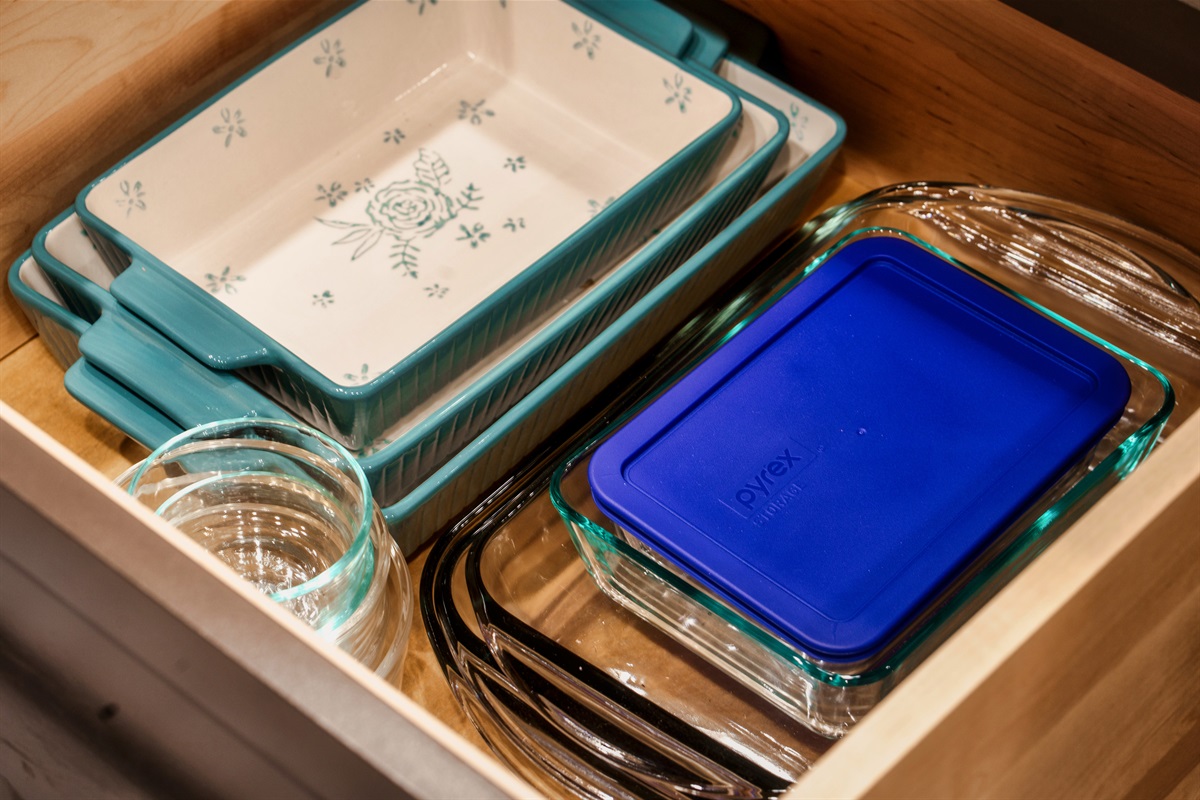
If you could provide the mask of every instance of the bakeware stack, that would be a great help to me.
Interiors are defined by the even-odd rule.
[[[1135,468],[1177,419],[1200,404],[1200,306],[1195,298],[1196,254],[1116,219],[1052,199],[985,187],[915,184],[885,188],[819,217],[720,302],[708,304],[663,348],[640,363],[565,434],[522,465],[499,490],[435,544],[421,581],[421,602],[428,632],[460,701],[496,752],[536,786],[566,796],[692,797],[701,792],[764,797],[780,792],[1110,487]],[[784,306],[798,286],[821,287],[820,276],[842,286],[838,257],[881,238],[888,247],[915,247],[956,279],[968,277],[1017,305],[1015,313],[1053,337],[1070,333],[1066,349],[1079,348],[1131,391],[1111,424],[1057,479],[1023,502],[989,546],[976,549],[934,601],[871,657],[848,663],[806,652],[674,559],[600,514],[585,467],[597,444],[659,398],[705,373],[698,369]],[[976,286],[944,297],[982,313]],[[837,348],[847,348],[858,334],[848,325]],[[869,435],[849,430],[853,443]]]
[[[842,141],[838,116],[723,50],[720,37],[655,4],[517,3],[447,3],[419,12],[407,4],[363,3],[309,36],[174,126],[82,192],[78,202],[38,233],[31,254],[10,270],[10,285],[40,329],[62,328],[55,334],[71,394],[150,448],[195,424],[247,415],[304,421],[351,443],[401,549],[409,553],[504,472],[793,221]],[[573,96],[597,81],[613,92],[652,68],[678,71],[654,80],[654,115],[669,111],[678,130],[673,151],[626,190],[585,183],[588,176],[611,173],[599,153],[535,165],[530,154],[496,150],[535,140],[549,158],[585,141],[533,115],[538,106],[523,92],[547,91],[575,123],[596,117],[595,97]],[[446,332],[394,359],[378,378],[359,345],[399,342],[401,326],[436,324],[451,293],[445,274],[516,263],[541,225],[521,202],[540,207],[562,187],[564,171],[588,190],[583,213],[557,225],[563,241],[444,326]],[[375,62],[402,52],[385,41],[397,14],[416,14],[404,30],[429,24],[429,44],[478,55],[445,89],[515,93],[511,113],[422,89],[409,105],[388,104],[398,90],[372,85],[372,74],[405,81]],[[314,155],[271,156],[270,187],[247,175],[253,145],[300,125],[279,93],[352,110],[303,137]],[[448,156],[452,146],[481,159],[491,152],[490,185],[511,187],[513,195],[493,201],[495,218],[471,193],[483,185]],[[180,160],[220,164],[222,191],[190,193],[162,172]],[[604,138],[622,141],[661,127],[644,101],[626,103],[629,131]],[[325,270],[354,288],[299,290],[301,276]],[[274,288],[250,297],[257,275],[301,292],[286,303]],[[512,51],[490,40],[498,30],[541,43]],[[395,289],[407,302],[356,312],[351,295],[375,304]],[[277,346],[275,322],[312,341],[294,348]],[[234,268],[235,255],[256,258],[254,275]],[[308,368],[325,356],[350,360],[324,371]],[[635,306],[668,278],[675,278],[650,305]],[[323,353],[300,366],[298,352],[311,345]],[[262,105],[263,128],[252,126],[251,102]],[[231,196],[254,198],[250,211],[224,201]],[[284,90],[300,82],[320,97]],[[395,215],[413,212],[415,229]],[[532,139],[513,125],[539,128]],[[703,121],[701,96],[713,104]],[[177,222],[152,224],[160,212]],[[621,160],[649,163],[622,150]]]

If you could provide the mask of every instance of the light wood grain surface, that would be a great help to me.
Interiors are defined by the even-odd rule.
[[[791,798],[814,798],[848,794],[861,797],[998,798],[1161,798],[1186,785],[1200,758],[1200,684],[1193,678],[1200,651],[1200,438],[1200,415],[1196,415],[1142,467],[1094,508],[887,699],[798,784]]]
[[[1200,247],[1200,107],[993,2],[873,0],[733,0],[772,25],[781,37],[794,83],[847,117],[849,141],[809,212],[850,199],[868,188],[907,179],[969,180],[1043,191],[1119,213]],[[1027,606],[1040,623],[1013,632],[1019,617],[996,622],[1013,640],[1013,662],[964,686],[961,705],[937,720],[923,718],[921,684],[892,696],[900,710],[863,725],[796,789],[807,797],[858,792],[887,796],[989,794],[1000,796],[1072,796],[1077,789],[1115,796],[1192,797],[1200,783],[1197,742],[1200,696],[1194,686],[1172,694],[1197,656],[1197,606],[1195,541],[1173,543],[1200,515],[1196,482],[1171,483],[1169,464],[1147,479],[1145,517],[1095,524],[1113,549],[1108,562],[1089,561],[1089,540],[1071,539],[1084,565],[1077,596],[1059,596],[1047,611],[1037,591],[1002,614]],[[230,80],[345,4],[339,0],[21,2],[0,3],[0,253],[8,265],[27,247],[35,231],[69,203],[86,182]],[[65,394],[59,368],[5,292],[0,309],[0,397],[106,475],[114,476],[142,455],[141,449]],[[415,633],[401,689],[475,743],[480,741],[450,696],[422,631]],[[1066,651],[1101,660],[1104,644],[1085,637],[1109,637],[1123,648],[1116,662],[1070,674],[1060,661]],[[1200,438],[1200,420],[1192,421],[1173,457],[1185,467]],[[949,651],[954,659],[978,646],[982,657],[995,655],[986,634],[975,643]],[[977,734],[976,719],[1000,720],[1002,727]],[[868,771],[885,746],[893,759]],[[1117,503],[1132,504],[1130,491],[1121,491]],[[1156,574],[1171,584],[1157,592]],[[425,552],[411,563],[417,575]],[[906,729],[906,713],[919,722]]]
[[[893,178],[964,181],[1042,192],[1111,212],[1176,238],[1200,251],[1200,105],[1052,30],[1001,3],[944,0],[732,0],[736,5],[769,24],[780,38],[788,69],[805,90],[845,115],[849,147],[859,158],[857,166],[878,185]]]

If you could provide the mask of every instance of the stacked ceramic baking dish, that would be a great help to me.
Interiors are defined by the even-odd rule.
[[[426,7],[367,2],[353,8],[208,103],[88,187],[75,205],[39,232],[31,252],[12,267],[9,284],[68,370],[67,387],[76,397],[149,447],[206,420],[248,415],[301,419],[352,445],[402,548],[409,552],[433,533],[741,266],[794,219],[840,144],[843,126],[835,114],[723,51],[721,38],[654,4],[452,3]],[[391,38],[415,25],[446,49],[484,54],[454,68],[441,89],[400,92],[403,105],[388,105],[398,85],[354,78],[385,73]],[[681,126],[655,154],[631,152],[628,143],[664,127]],[[342,122],[322,121],[315,133],[291,136],[315,104]],[[406,87],[438,60],[433,52],[413,55],[414,72],[391,78]],[[652,85],[641,102],[621,88],[652,72]],[[621,114],[598,113],[620,90]],[[569,125],[598,126],[605,132],[577,133]],[[548,121],[535,114],[545,104],[558,116]],[[348,281],[320,288],[308,278]],[[562,217],[534,218],[547,205]],[[444,300],[467,295],[454,312]],[[245,271],[232,262],[253,255]]]

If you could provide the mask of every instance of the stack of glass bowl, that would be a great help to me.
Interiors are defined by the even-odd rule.
[[[413,613],[408,566],[388,532],[359,464],[343,447],[325,435],[292,422],[242,419],[208,423],[172,438],[117,479],[120,486],[264,593],[378,674],[390,680],[400,675]]]

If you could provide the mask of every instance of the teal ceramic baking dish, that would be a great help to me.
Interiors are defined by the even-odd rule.
[[[7,278],[10,291],[41,338],[57,361],[66,368],[81,358],[78,339],[91,326],[88,322],[66,308],[63,297],[54,284],[48,280],[41,268],[34,259],[31,251],[26,251],[10,267]]]
[[[110,289],[116,298],[193,356],[214,369],[237,370],[298,416],[355,448],[369,447],[387,428],[628,252],[695,197],[740,117],[740,100],[708,72],[643,46],[568,2],[483,4],[463,1],[430,5],[421,12],[405,3],[367,2],[357,5],[229,87],[84,188],[75,205],[85,224],[106,239],[119,274]]]

